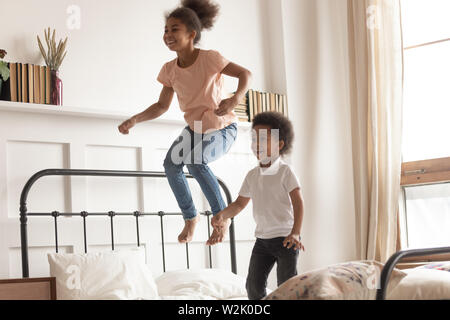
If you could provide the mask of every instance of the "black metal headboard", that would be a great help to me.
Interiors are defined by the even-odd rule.
[[[78,213],[65,212],[63,213],[56,211],[44,213],[27,213],[27,198],[29,191],[34,183],[43,176],[97,176],[120,177],[147,177],[166,178],[165,172],[139,171],[92,170],[74,169],[45,169],[34,174],[26,183],[22,191],[20,199],[20,222],[21,244],[22,266],[22,274],[24,278],[29,278],[29,272],[28,246],[27,231],[27,220],[29,216],[48,216],[53,217],[54,221],[55,237],[55,248],[58,253],[58,216],[80,216],[83,220],[84,249],[87,254],[87,242],[86,221],[88,216],[106,216],[110,218],[111,240],[111,246],[114,251],[114,216],[127,216],[134,217],[136,221],[136,226],[137,246],[140,246],[139,223],[140,217],[149,216],[156,216],[160,218],[162,249],[162,263],[164,273],[166,268],[165,261],[163,217],[171,215],[182,215],[182,212],[165,212],[163,211],[146,213],[137,211],[133,212],[113,212],[115,211],[89,213],[85,211]],[[234,226],[233,219],[232,219],[229,230],[230,249],[231,257],[231,268],[233,273],[237,273]],[[219,183],[225,194],[229,205],[232,201],[231,195],[228,188],[221,179],[217,178]],[[208,238],[210,235],[210,211],[199,212],[207,217],[208,227]],[[186,256],[187,268],[189,268],[189,244],[186,242]],[[212,268],[211,246],[209,248],[209,267]],[[193,178],[191,174],[186,174],[186,178]]]

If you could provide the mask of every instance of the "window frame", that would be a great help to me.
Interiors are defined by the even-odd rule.
[[[405,221],[405,226],[403,227],[406,233],[406,239],[408,230],[406,214],[407,216],[405,189],[406,187],[435,184],[448,183],[450,182],[450,157],[442,158],[404,162],[402,163],[401,176],[401,192],[404,203],[403,208],[403,213]],[[437,261],[450,261],[450,252],[449,254],[433,255],[426,255],[402,260],[402,264],[399,264],[399,268],[411,268],[423,265],[430,262]],[[402,228],[399,217],[397,220],[397,229],[398,233],[397,240],[397,251],[401,250],[404,244],[402,243],[400,235]]]
[[[400,183],[402,187],[411,186],[431,184],[444,183],[450,182],[450,157],[446,157],[444,158],[430,159],[407,162],[402,162],[401,177],[401,183]]]

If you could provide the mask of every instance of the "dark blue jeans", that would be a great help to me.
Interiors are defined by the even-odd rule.
[[[277,263],[277,282],[278,286],[290,278],[297,275],[297,263],[299,252],[297,249],[283,247],[283,241],[286,237],[276,237],[278,238],[266,239],[257,238],[251,256],[246,284],[247,293],[250,300],[259,300],[266,296],[267,278],[275,263]]]

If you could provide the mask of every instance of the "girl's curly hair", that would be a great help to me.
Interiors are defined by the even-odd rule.
[[[166,15],[166,21],[170,18],[175,18],[181,20],[182,23],[186,25],[188,31],[196,31],[196,37],[194,40],[194,44],[196,44],[200,41],[201,37],[201,31],[204,29],[210,29],[213,27],[215,20],[219,13],[220,6],[216,4],[209,0],[181,0],[181,6]]]
[[[284,145],[278,154],[282,155],[286,155],[291,152],[294,138],[294,132],[292,124],[290,120],[280,112],[269,111],[260,113],[255,116],[252,122],[252,129],[257,125],[265,125],[270,126],[271,129],[279,129],[279,140],[284,141]]]

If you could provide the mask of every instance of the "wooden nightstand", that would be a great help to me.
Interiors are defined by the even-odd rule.
[[[56,300],[56,277],[49,277],[47,278],[32,278],[10,279],[0,280],[0,300]]]

